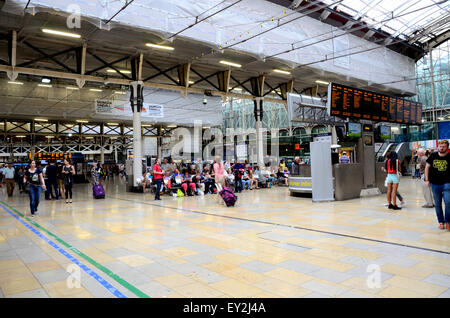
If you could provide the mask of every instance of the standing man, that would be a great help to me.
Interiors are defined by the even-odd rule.
[[[48,180],[47,191],[47,197],[55,198],[56,195],[56,200],[60,199],[59,198],[57,181],[58,169],[55,164],[55,163],[52,159],[46,169],[46,175]],[[55,192],[55,197],[53,194],[52,189],[52,187]]]
[[[7,167],[3,169],[3,173],[5,177],[6,181],[8,197],[12,197],[15,186],[15,170],[11,162],[10,164],[9,162]]]
[[[343,152],[340,158],[339,157],[339,162],[342,164],[346,164],[350,163],[350,159],[347,155],[346,152]]]
[[[426,204],[421,207],[423,208],[433,208],[434,206],[431,188],[426,185],[425,178],[425,170],[428,157],[425,154],[425,149],[421,148],[417,150],[417,166],[416,170],[419,174],[419,176],[421,180],[421,184],[422,190],[426,203]]]
[[[156,185],[155,196],[155,200],[161,200],[160,197],[160,192],[162,184],[163,178],[163,173],[160,166],[160,159],[158,158],[155,163],[153,167],[153,179]]]
[[[448,153],[449,143],[447,140],[441,140],[438,145],[438,152],[433,152],[428,158],[426,162],[425,173],[425,181],[427,186],[431,186],[432,193],[433,193],[435,209],[440,229],[445,229],[450,230],[450,153]],[[445,208],[445,215],[442,208],[442,199],[444,200]]]

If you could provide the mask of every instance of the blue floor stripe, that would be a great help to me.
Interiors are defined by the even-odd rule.
[[[4,206],[0,204],[3,209],[15,218],[42,239],[72,262],[77,265],[82,269],[88,274],[96,280],[111,293],[118,298],[128,298],[118,290],[104,279],[101,277],[91,269],[79,261],[60,247],[52,241],[47,238],[34,228],[22,220],[8,209]]]

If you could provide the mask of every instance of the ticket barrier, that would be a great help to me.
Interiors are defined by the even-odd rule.
[[[361,190],[363,187],[363,176],[361,172],[362,168],[362,164],[358,163],[354,163],[352,164],[334,164],[332,168],[334,183],[334,196],[337,201],[352,199],[360,197]],[[288,179],[289,189],[291,195],[298,193],[312,193],[311,165],[299,165],[299,175],[290,175]]]

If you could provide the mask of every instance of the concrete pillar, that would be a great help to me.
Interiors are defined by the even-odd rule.
[[[117,147],[114,147],[115,162],[117,165],[118,161],[118,154]]]
[[[256,97],[255,100],[256,103],[255,106],[256,134],[256,145],[257,159],[257,163],[260,168],[264,167],[264,156],[263,149],[264,151],[263,142],[262,120],[263,106],[263,97]]]

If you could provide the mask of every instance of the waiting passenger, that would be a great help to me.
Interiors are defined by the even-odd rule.
[[[252,182],[247,172],[245,170],[242,177],[243,190],[244,189],[248,190],[250,189],[251,191],[251,186]]]
[[[389,155],[389,159],[386,162],[385,167],[388,173],[387,178],[387,186],[388,184],[387,194],[388,208],[395,210],[400,210],[401,208],[397,206],[396,201],[397,197],[396,196],[399,184],[399,175],[401,171],[401,165],[396,152],[392,151]],[[393,205],[391,202],[392,199]]]
[[[284,185],[288,186],[288,180],[287,175],[286,175],[284,170],[280,169],[282,168],[280,167],[276,175],[277,179],[279,184],[286,184]]]
[[[182,184],[181,184],[183,191],[184,189],[184,194],[189,196],[193,196],[196,191],[196,186],[194,182],[192,181],[192,177],[187,169],[186,170],[185,168],[184,173],[182,176]]]
[[[72,203],[72,196],[73,176],[75,175],[75,171],[74,167],[68,159],[65,159],[64,162],[63,172],[64,176],[64,186],[65,192],[66,204],[71,203]]]
[[[346,152],[343,152],[339,159],[339,162],[342,164],[346,164],[350,163],[350,159],[347,155]]]

